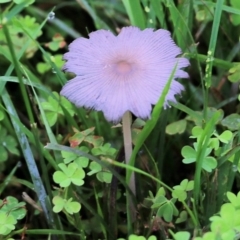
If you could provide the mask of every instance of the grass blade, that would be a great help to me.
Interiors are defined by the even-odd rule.
[[[140,0],[122,0],[123,3],[125,7],[127,12],[130,19],[131,25],[139,27],[141,29],[147,28],[146,27],[146,25],[144,13],[140,3]]]
[[[26,136],[21,130],[19,126],[17,121],[14,118],[19,119],[17,113],[7,92],[4,89],[2,96],[3,101],[8,111],[14,128],[19,142],[25,159],[32,179],[34,185],[34,189],[36,192],[47,220],[50,226],[54,225],[53,224],[53,218],[51,212],[50,210],[49,212],[50,206],[48,201],[48,197],[47,195],[43,184],[35,161],[28,140]]]

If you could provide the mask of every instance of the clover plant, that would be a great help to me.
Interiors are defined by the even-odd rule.
[[[25,206],[26,204],[23,202],[18,202],[18,200],[16,198],[9,196],[5,199],[0,199],[0,235],[8,235],[11,231],[15,229],[17,222],[17,220],[21,220],[22,219],[26,216],[26,211],[27,213]]]

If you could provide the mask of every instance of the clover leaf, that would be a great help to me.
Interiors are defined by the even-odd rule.
[[[79,145],[83,142],[89,143],[89,144],[93,145],[94,148],[97,148],[102,146],[104,141],[103,137],[94,135],[93,134],[95,128],[93,127],[88,129],[87,129],[83,131],[79,131],[75,129],[74,130],[75,134],[71,137],[69,139],[70,145],[71,147],[75,147]]]
[[[56,171],[53,175],[53,180],[57,183],[62,187],[67,187],[72,183],[78,186],[80,186],[84,184],[84,181],[82,180],[85,176],[85,173],[82,168],[75,163],[71,163],[68,165],[63,164],[63,163],[58,164],[58,165],[61,170],[62,171]]]
[[[225,131],[219,135],[216,133],[214,133],[214,136],[216,136],[216,138],[212,138],[209,140],[216,140],[214,139],[220,140],[217,142],[221,141],[220,142],[225,143],[227,144],[232,138],[233,137],[233,133],[231,131],[227,130]],[[215,145],[215,150],[219,149],[218,148],[217,149]],[[219,142],[218,144],[219,147]]]
[[[114,154],[115,154],[117,150],[115,148],[111,148],[111,144],[107,143],[102,146],[97,147],[92,149],[92,154],[97,156],[99,155],[110,156],[114,156]]]
[[[240,115],[236,113],[232,113],[234,114],[231,114],[224,118],[221,122],[222,125],[226,127],[230,130],[232,131],[237,130],[240,128]]]
[[[4,235],[8,235],[11,231],[15,229],[15,225],[17,222],[17,221],[12,215],[8,215],[8,214],[4,212],[0,212],[0,236],[1,234]]]
[[[48,121],[50,126],[53,126],[57,121],[59,115],[64,115],[63,106],[67,112],[72,116],[74,115],[74,112],[72,104],[65,98],[61,96],[56,92],[53,92],[53,96],[49,96],[47,102],[42,102],[41,104],[43,108],[46,112],[46,117]]]
[[[184,146],[182,149],[181,153],[184,158],[183,161],[186,165],[187,164],[192,163],[196,161],[196,154],[197,156],[196,150],[189,146]]]
[[[112,179],[112,173],[108,171],[101,171],[100,173],[99,171],[96,175],[97,178],[100,182],[111,183]]]
[[[67,164],[71,162],[73,162],[77,164],[79,166],[83,168],[87,167],[89,163],[89,159],[87,157],[81,156],[76,155],[74,152],[71,152],[61,151],[61,154],[64,159],[64,163]],[[89,149],[87,147],[83,146],[82,146],[78,149],[80,150],[87,153],[89,152]]]
[[[0,204],[2,207],[0,208],[0,212],[3,212],[13,216],[16,219],[23,219],[25,217],[26,213],[26,209],[25,207],[26,203],[24,202],[18,202],[18,200],[16,198],[9,196],[5,199],[4,200],[0,200]]]
[[[111,183],[112,178],[112,174],[109,170],[102,168],[102,166],[96,162],[91,162],[89,166],[89,167],[91,171],[86,174],[90,176],[92,176],[90,175],[96,174],[97,179],[101,182],[110,183]]]
[[[220,143],[219,139],[216,137],[217,138],[213,137],[215,138],[210,138],[209,141],[209,145],[208,146],[216,151],[219,149]]]
[[[55,206],[54,205],[53,211],[56,213],[58,213],[64,209],[70,214],[77,213],[80,211],[81,207],[80,203],[76,202],[77,201],[72,201],[72,198],[68,199],[69,200],[64,199],[59,196],[55,196],[52,201]]]
[[[190,238],[190,233],[186,231],[179,231],[181,232],[176,232],[178,233],[174,234],[174,239],[177,240],[189,240]]]
[[[12,32],[25,34],[25,33],[24,30],[27,31],[31,36],[34,36],[36,33],[36,29],[38,29],[40,25],[36,22],[36,18],[35,18],[31,16],[28,15],[24,16],[20,16],[16,19],[13,18],[13,21],[14,29],[12,29]],[[37,33],[37,36],[39,36],[43,33],[42,32],[40,29]],[[24,29],[23,31],[22,26],[24,26]],[[18,23],[21,22],[21,25]],[[25,1],[26,3],[26,0]]]
[[[227,197],[228,199],[235,208],[240,209],[240,193],[239,191],[237,195],[236,195],[231,192],[227,192]]]
[[[175,223],[178,224],[176,223],[181,223],[186,221],[187,219],[187,211],[183,210],[182,213],[181,211]]]
[[[172,197],[175,198],[176,198],[180,201],[184,201],[187,197],[187,191],[189,191],[193,190],[194,183],[191,179],[191,181],[189,181],[186,179],[185,179],[179,184],[181,185],[174,186],[173,189],[174,189],[172,193]]]
[[[208,233],[205,233],[203,237],[197,237],[193,239],[195,240],[212,240],[217,238],[219,236],[215,233],[211,232],[206,232]]]
[[[232,139],[233,135],[233,133],[231,131],[227,130],[225,131],[221,134],[220,135],[219,137],[218,135],[219,140],[223,143],[227,143]]]
[[[175,203],[176,199],[173,199],[173,198],[169,200],[163,195],[165,195],[165,191],[160,188],[157,194],[153,200],[153,203],[151,207],[153,209],[157,209],[157,211],[156,215],[160,217],[163,217],[165,221],[169,222],[172,221],[173,214],[175,216],[177,216],[179,213],[176,207],[175,208]]]
[[[138,236],[134,234],[131,234],[128,239],[129,240],[145,240],[147,239],[143,236]],[[150,236],[147,240],[156,240],[158,239],[154,236]],[[123,239],[117,239],[120,240],[125,240]]]
[[[173,217],[173,216],[177,216],[179,213],[176,207],[175,206],[175,200],[173,199],[169,200],[168,199],[165,203],[160,206],[157,212],[157,216],[162,217],[163,217],[166,222],[171,222]]]
[[[22,47],[26,42],[29,38],[29,36],[24,32],[26,31],[31,37],[35,39],[40,36],[43,33],[40,29],[40,25],[36,22],[36,18],[27,15],[25,16],[20,16],[16,18],[14,18],[8,23],[10,27],[9,27],[12,40],[13,40],[15,52],[19,54],[20,51],[22,51]],[[31,58],[35,53],[38,49],[36,42],[32,41],[30,41],[28,46],[25,52],[25,57],[27,58]],[[32,0],[25,0],[26,5],[31,4]],[[5,41],[5,38],[0,35],[0,39],[4,41]]]
[[[1,127],[0,128],[0,161],[6,161],[8,157],[8,151],[13,154],[18,155],[19,155],[19,150],[15,147],[18,145],[17,142],[13,136],[9,135],[7,135],[7,130],[5,128]]]
[[[44,62],[38,62],[36,66],[38,72],[42,74],[46,73],[47,72],[52,69],[51,63],[50,65],[49,63],[49,59],[50,58],[50,60],[57,66],[55,67],[61,68],[62,68],[62,67],[64,63],[64,61],[62,59],[62,55],[60,54],[52,55],[49,53],[46,54],[48,57],[50,57],[48,59],[45,55],[43,56]]]
[[[53,36],[53,37],[51,42],[50,42],[44,45],[47,47],[51,50],[53,51],[57,51],[58,49],[63,48],[66,44],[66,43],[63,36],[61,34],[57,33]]]
[[[222,239],[234,239],[235,235],[235,230],[240,231],[240,217],[239,219],[240,214],[240,210],[236,210],[234,206],[230,203],[225,203],[227,204],[223,204],[220,210],[220,216],[214,216],[210,218],[210,221],[212,221],[211,226],[211,231],[216,233],[222,236],[227,236],[228,238],[223,237],[225,238]]]
[[[184,158],[183,161],[183,163],[188,164],[195,162],[197,157],[197,153],[196,150],[189,146],[184,146],[182,149],[181,153]],[[208,148],[205,153],[205,155],[203,161],[202,168],[208,172],[213,172],[211,171],[217,167],[217,162],[215,158],[207,155],[211,154],[210,153],[212,149],[210,148]]]
[[[167,125],[166,129],[166,133],[170,135],[180,134],[184,132],[186,128],[187,124],[187,123],[186,119],[183,119],[178,121],[168,124],[170,125]]]
[[[159,196],[158,196],[154,199],[153,204],[151,207],[151,208],[155,209],[153,208],[158,208],[162,205],[166,203],[168,201],[166,197],[161,195]]]

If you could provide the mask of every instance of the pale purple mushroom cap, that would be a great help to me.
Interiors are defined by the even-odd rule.
[[[170,32],[162,29],[158,30],[149,29],[141,30],[136,27],[124,27],[117,36],[106,30],[99,30],[89,34],[89,39],[81,37],[73,41],[69,46],[69,52],[63,55],[66,62],[63,69],[76,75],[72,80],[68,81],[61,91],[61,94],[71,101],[78,107],[84,107],[103,112],[106,119],[115,123],[119,122],[126,111],[130,111],[139,118],[144,119],[150,118],[151,114],[152,106],[156,104],[177,62],[177,68],[169,91],[165,100],[165,107],[168,101],[175,101],[175,95],[180,94],[184,87],[174,79],[181,78],[188,78],[188,74],[181,69],[190,65],[188,59],[182,57],[178,57],[182,50],[176,45],[170,35]]]

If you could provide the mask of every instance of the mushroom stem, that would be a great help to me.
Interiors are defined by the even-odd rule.
[[[132,153],[132,136],[131,132],[132,116],[131,112],[127,111],[124,115],[122,119],[123,136],[124,144],[125,156],[125,160],[126,164],[129,164],[131,155]],[[131,220],[134,221],[136,213],[132,198],[130,194],[127,194],[128,198],[129,208],[131,215]],[[131,190],[135,197],[136,193],[135,180],[135,175],[133,171],[131,174],[129,185],[130,190]]]

